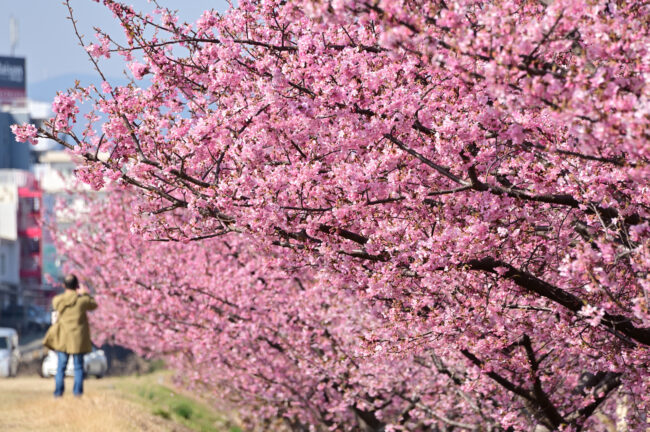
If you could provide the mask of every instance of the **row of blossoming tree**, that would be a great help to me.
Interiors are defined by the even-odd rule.
[[[236,403],[252,425],[283,420],[294,430],[571,430],[646,429],[650,407],[650,167],[650,5],[643,2],[568,0],[292,0],[240,1],[223,14],[208,10],[192,25],[161,6],[148,15],[113,0],[102,0],[125,29],[125,41],[98,30],[98,41],[85,46],[101,75],[101,57],[122,56],[134,79],[126,86],[77,87],[57,96],[53,105],[55,117],[43,127],[16,126],[18,139],[51,138],[70,148],[79,157],[78,179],[110,192],[105,200],[89,200],[90,213],[62,236],[61,249],[104,300],[96,325],[122,342],[143,351],[167,354],[196,384]],[[81,132],[74,128],[81,102],[94,105]]]

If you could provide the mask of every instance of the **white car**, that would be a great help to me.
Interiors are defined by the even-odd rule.
[[[108,367],[106,355],[103,350],[93,347],[93,351],[84,355],[84,372],[85,376],[90,376],[92,375],[98,378],[102,378],[106,374]],[[41,375],[44,377],[52,377],[56,375],[58,360],[57,353],[49,350],[43,361]],[[71,354],[70,356],[67,365],[65,373],[66,376],[74,376],[74,362]]]
[[[17,331],[12,328],[0,328],[0,375],[5,377],[16,376],[20,357]]]

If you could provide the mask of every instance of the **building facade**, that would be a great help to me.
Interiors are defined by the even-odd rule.
[[[42,187],[42,205],[43,231],[42,242],[43,282],[44,290],[51,286],[51,281],[58,281],[62,279],[61,268],[65,258],[59,255],[55,246],[53,230],[64,230],[72,221],[68,220],[62,213],[57,211],[57,205],[63,205],[68,208],[76,209],[79,200],[74,191],[78,189],[74,177],[74,171],[76,166],[68,152],[61,150],[52,150],[39,153],[37,162],[34,166],[34,172]]]
[[[17,232],[17,224],[18,194],[17,187],[13,185],[0,184],[0,308],[4,309],[12,303],[17,303],[19,294],[19,286],[20,282],[19,273],[19,263],[20,253]]]
[[[0,171],[0,283],[3,287],[0,291],[0,305],[4,308],[16,305],[20,306],[26,304],[41,304],[45,302],[48,296],[43,292],[41,283],[42,271],[42,230],[41,226],[42,214],[42,191],[38,182],[33,174],[27,171],[11,169]]]
[[[30,101],[26,98],[25,58],[0,57],[0,325],[22,326],[26,321],[28,313],[41,307],[43,311],[49,308],[55,289],[50,282],[58,279],[61,258],[57,256],[51,236],[47,228],[48,223],[57,222],[52,216],[55,201],[64,187],[61,183],[61,175],[73,170],[70,158],[57,152],[51,153],[51,149],[61,149],[60,145],[50,140],[40,139],[36,145],[17,142],[9,127],[14,124],[32,123],[38,127],[51,116],[50,103]],[[47,193],[42,190],[46,182]]]

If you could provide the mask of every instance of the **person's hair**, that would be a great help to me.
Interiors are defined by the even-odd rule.
[[[75,290],[79,288],[79,283],[77,277],[73,274],[69,274],[64,278],[63,283],[65,288],[67,289],[71,289]]]

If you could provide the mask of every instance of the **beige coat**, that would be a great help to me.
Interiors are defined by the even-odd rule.
[[[54,297],[53,302],[53,309],[57,311],[58,316],[57,320],[60,327],[58,336],[53,339],[50,344],[53,349],[71,354],[87,353],[92,351],[92,346],[90,336],[90,331],[86,311],[97,309],[97,304],[93,298],[87,294],[78,295],[76,291],[70,290],[65,290],[65,292]]]

